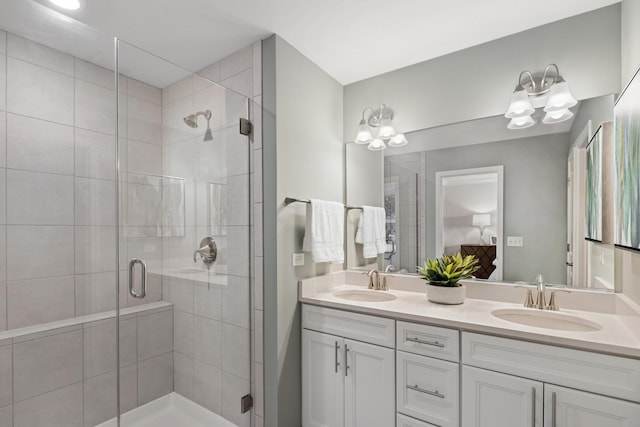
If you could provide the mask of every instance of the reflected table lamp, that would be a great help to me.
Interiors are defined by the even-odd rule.
[[[480,244],[484,244],[483,237],[484,232],[487,226],[491,224],[490,214],[474,214],[472,218],[472,225],[478,228],[480,232]]]

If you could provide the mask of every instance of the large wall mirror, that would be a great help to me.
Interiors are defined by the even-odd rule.
[[[376,259],[365,259],[358,255],[358,247],[348,235],[347,267],[356,268],[377,263],[378,269],[413,275],[425,259],[456,252],[476,255],[481,261],[480,279],[511,282],[519,281],[534,282],[539,273],[547,283],[613,291],[613,245],[601,239],[588,238],[588,175],[593,172],[592,140],[599,132],[600,124],[613,120],[614,94],[585,100],[573,108],[574,118],[551,126],[539,123],[529,129],[507,130],[508,119],[498,116],[415,131],[407,134],[409,145],[383,151],[383,162],[363,162],[359,157],[371,156],[363,146],[347,148],[347,168],[380,165],[385,181],[367,183],[378,190],[386,211],[387,252]],[[608,165],[601,165],[606,172]]]

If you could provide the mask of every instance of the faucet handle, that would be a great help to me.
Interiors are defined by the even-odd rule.
[[[534,306],[534,302],[533,297],[532,290],[530,287],[521,285],[517,285],[514,287],[518,288],[522,288],[527,290],[526,294],[525,301],[523,305],[524,307],[529,308],[533,308]]]
[[[571,293],[571,291],[563,289],[554,289],[551,293],[548,305],[546,307],[547,310],[556,311],[560,310],[557,301],[556,293],[559,292]]]

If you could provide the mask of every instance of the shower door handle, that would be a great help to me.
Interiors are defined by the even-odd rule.
[[[132,297],[140,299],[144,298],[146,295],[146,290],[147,276],[146,263],[140,259],[135,258],[130,261],[129,266],[129,293]],[[140,264],[141,268],[141,292],[137,293],[133,288],[134,282],[133,272],[136,264]]]

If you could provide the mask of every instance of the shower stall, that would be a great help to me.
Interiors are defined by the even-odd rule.
[[[0,20],[0,427],[79,426],[253,426],[256,422],[253,401],[262,394],[253,342],[262,335],[256,326],[255,276],[261,271],[261,248],[257,247],[253,214],[261,189],[253,183],[259,157],[259,43],[193,73],[143,50],[108,36],[33,1],[11,0],[3,2]]]

